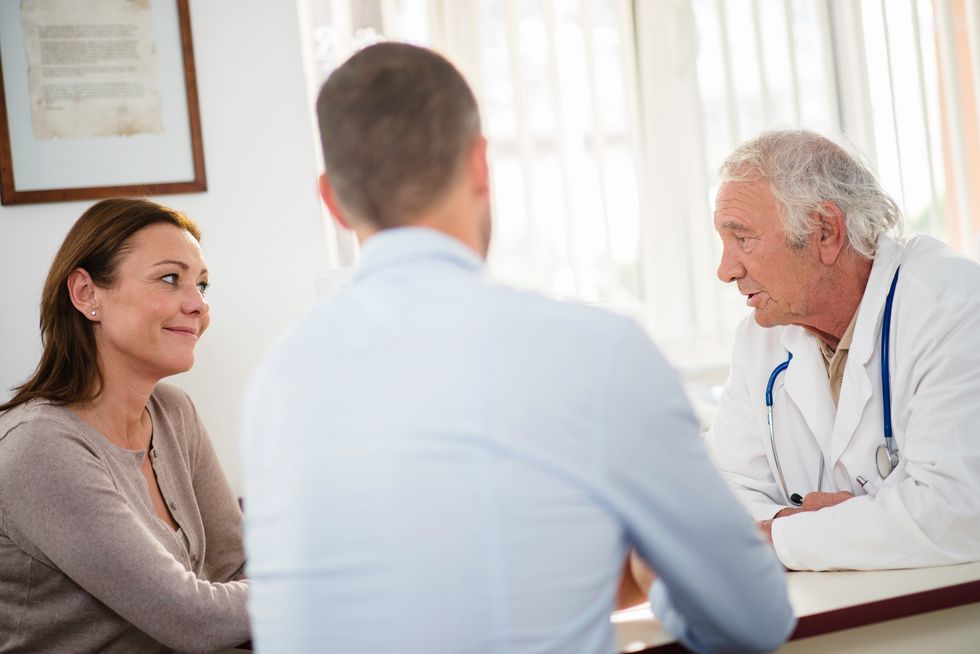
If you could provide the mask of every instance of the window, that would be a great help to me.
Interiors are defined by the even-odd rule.
[[[741,297],[714,278],[720,247],[711,219],[718,165],[736,144],[765,128],[803,126],[830,135],[841,133],[866,157],[904,210],[909,230],[935,234],[974,258],[980,254],[980,141],[976,108],[980,96],[980,10],[968,0],[659,0],[655,2],[616,0],[301,0],[309,38],[311,95],[334,66],[358,48],[383,38],[404,40],[439,49],[461,68],[478,96],[491,149],[495,230],[488,266],[498,279],[560,297],[572,297],[629,313],[642,320],[673,362],[690,375],[724,368],[737,322],[748,313]],[[353,244],[335,233],[331,244],[341,264],[357,257]]]

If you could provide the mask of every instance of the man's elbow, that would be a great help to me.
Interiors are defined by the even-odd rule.
[[[736,641],[738,645],[724,651],[728,652],[765,653],[775,651],[790,637],[796,625],[796,618],[792,609],[787,601],[781,605],[769,611],[761,611],[738,625]]]
[[[702,654],[761,654],[775,651],[788,639],[796,625],[796,619],[787,600],[779,605],[766,609],[757,609],[753,614],[730,618],[723,627],[712,634],[710,639],[699,639],[696,634],[690,634],[685,643],[689,648]]]

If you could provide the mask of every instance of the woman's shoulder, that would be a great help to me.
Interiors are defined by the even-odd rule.
[[[0,442],[12,432],[29,432],[40,431],[49,432],[53,429],[73,433],[74,431],[70,413],[66,407],[52,403],[48,400],[34,399],[19,405],[0,414]]]
[[[25,458],[34,460],[38,457],[44,457],[50,461],[62,455],[70,458],[77,453],[79,447],[90,450],[90,444],[73,419],[69,408],[43,400],[32,400],[0,414],[0,467],[19,466]]]

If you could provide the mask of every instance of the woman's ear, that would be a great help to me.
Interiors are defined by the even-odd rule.
[[[66,282],[70,300],[75,308],[91,320],[98,321],[98,302],[96,291],[97,287],[87,271],[82,268],[76,268],[70,273]]]

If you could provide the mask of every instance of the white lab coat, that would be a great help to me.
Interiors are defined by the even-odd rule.
[[[767,424],[764,392],[772,370],[792,352],[792,362],[775,384],[773,415],[776,445],[789,494],[816,491],[821,456],[827,464],[821,491],[849,491],[858,496],[837,506],[774,520],[771,531],[777,555],[788,568],[810,570],[899,568],[941,565],[980,560],[980,265],[962,257],[937,240],[921,236],[902,243],[882,236],[858,315],[843,378],[839,406],[835,408],[817,338],[799,327],[761,328],[751,316],[739,327],[731,371],[708,442],[713,459],[755,519],[767,519],[790,504],[778,480]],[[881,481],[875,463],[875,449],[883,443],[882,389],[880,359],[880,334],[886,296],[897,265],[902,264],[892,311],[890,366],[893,434],[903,459],[892,475]],[[858,475],[870,481],[863,488],[857,481]]]

